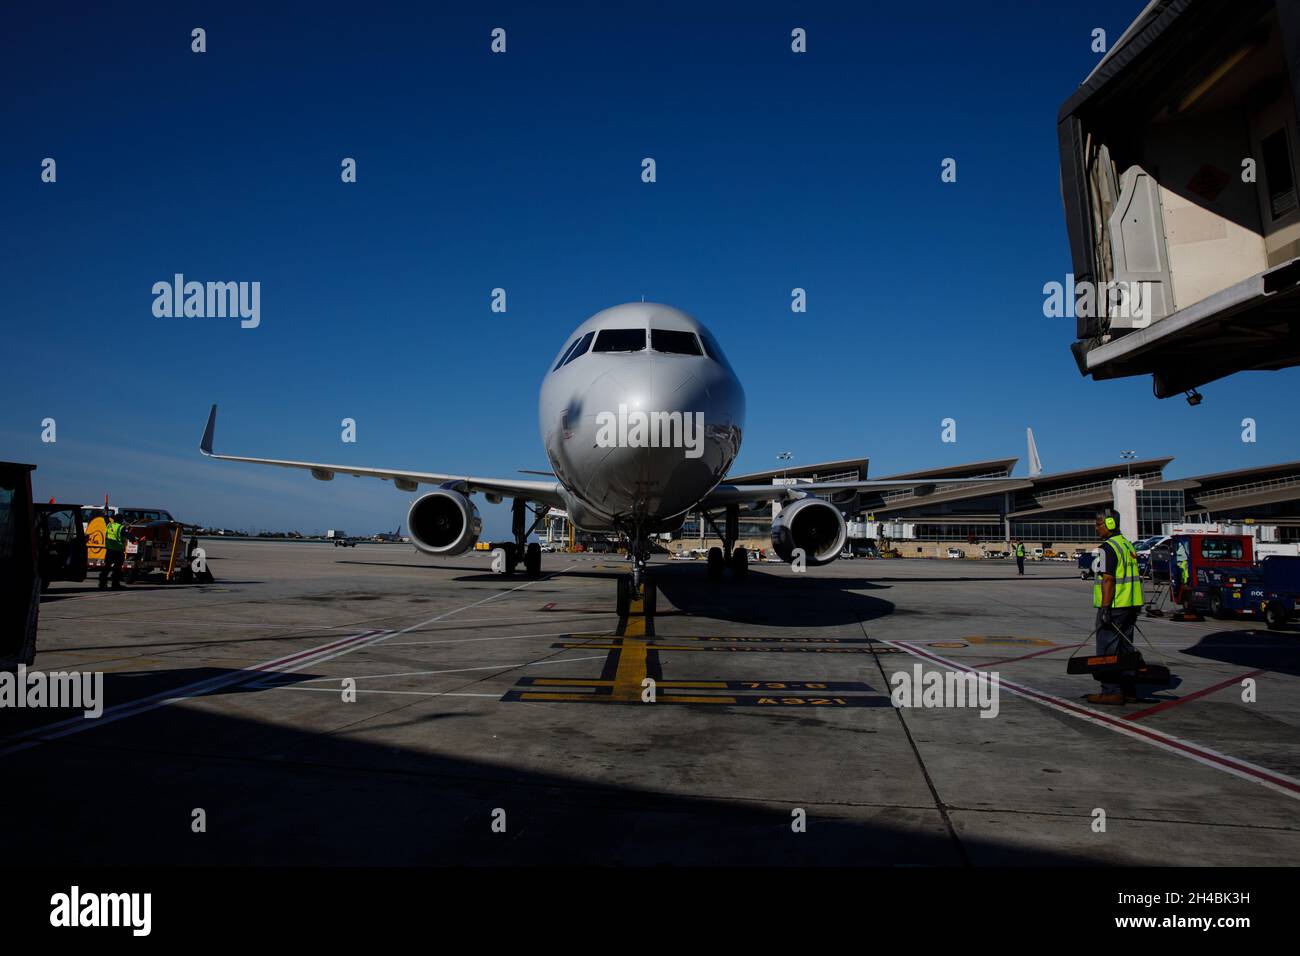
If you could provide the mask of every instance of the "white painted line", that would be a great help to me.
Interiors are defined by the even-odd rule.
[[[7,740],[18,742],[0,749],[1,756],[28,749],[40,743],[88,730],[173,703],[210,693],[223,688],[248,681],[255,675],[268,670],[277,671],[300,660],[309,663],[322,653],[328,653],[337,648],[352,648],[383,636],[385,632],[378,630],[369,630],[311,649],[294,653],[253,667],[234,671],[178,688],[164,691],[105,709],[98,718],[72,717],[10,736]]]
[[[1267,787],[1294,799],[1300,799],[1300,781],[1286,775],[1162,732],[1108,715],[1012,681],[1000,676],[999,685],[1016,695],[1036,702],[1055,710],[1103,727],[1213,768]],[[908,642],[874,638],[879,643],[902,650],[914,656],[960,672],[979,674],[979,670],[951,660]]]
[[[299,686],[326,681],[337,682],[346,678],[357,680],[380,679],[415,676],[423,676],[460,673],[487,670],[509,670],[529,666],[541,666],[579,661],[596,660],[605,660],[608,654],[597,655],[573,658],[553,659],[531,662],[498,664],[454,669],[413,671],[371,675],[342,675],[334,677],[323,677],[300,682],[293,686]],[[266,686],[277,686],[272,683]]]
[[[370,630],[336,640],[325,645],[288,655],[257,665],[111,707],[106,708],[99,718],[72,717],[10,736],[4,740],[14,742],[0,748],[0,757],[34,747],[41,743],[71,735],[175,703],[205,695],[226,687],[247,682],[255,675],[269,671],[291,673],[310,665],[334,659],[366,645],[408,632],[443,619],[566,572],[576,565],[547,577],[536,579],[397,631]]]
[[[456,638],[441,640],[418,642],[384,642],[386,647],[427,646],[434,646],[481,642],[491,642],[532,638],[563,637],[573,637],[573,629],[557,632],[545,632],[517,635],[469,638]]]
[[[159,624],[190,627],[278,629],[293,629],[306,631],[325,630],[346,630],[355,631],[359,624],[334,626],[326,625],[294,624],[273,624],[155,620],[142,619],[131,616],[127,611],[121,615],[108,617],[74,616],[65,617],[42,615],[41,620],[59,620],[77,622],[96,621],[120,624],[126,622],[133,624]]]

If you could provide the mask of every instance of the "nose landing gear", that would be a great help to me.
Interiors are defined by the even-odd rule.
[[[629,614],[643,614],[648,627],[652,620],[656,603],[656,589],[648,573],[648,563],[651,547],[644,533],[638,530],[628,536],[628,551],[631,568],[629,573],[620,577],[618,581],[618,612],[620,619],[626,619]]]

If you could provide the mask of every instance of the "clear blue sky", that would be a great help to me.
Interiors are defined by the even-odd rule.
[[[998,456],[1024,455],[1024,428],[1032,424],[1048,471],[1117,461],[1120,449],[1177,456],[1169,474],[1188,474],[1297,458],[1296,371],[1245,374],[1206,387],[1203,406],[1153,399],[1147,377],[1098,384],[1080,377],[1069,353],[1074,320],[1043,318],[1041,286],[1071,268],[1061,208],[1055,112],[1099,58],[1088,48],[1094,26],[1117,39],[1141,1],[950,3],[568,5],[557,10],[425,4],[221,4],[39,5],[6,12],[1,52],[0,309],[5,348],[0,457],[37,463],[37,496],[166,507],[187,520],[242,528],[392,530],[412,498],[381,482],[208,462],[195,451],[209,403],[219,402],[218,451],[477,474],[546,467],[536,424],[537,385],[570,330],[595,310],[643,296],[688,310],[714,329],[748,388],[748,422],[738,470],[766,469],[787,449],[801,462],[867,455],[874,475]],[[261,281],[261,327],[245,331],[235,319],[155,318],[151,286],[179,271],[191,279]],[[505,531],[504,509],[483,507],[491,535]],[[807,28],[809,53],[791,54],[790,29]],[[489,32],[508,30],[508,54],[489,54]],[[358,183],[340,183],[342,157],[358,160]],[[205,27],[209,52],[190,53],[190,30]],[[790,313],[790,290],[807,289],[808,313]],[[507,289],[508,313],[490,312],[490,289]],[[45,156],[58,160],[56,185],[38,181]],[[1239,441],[1244,416],[1258,420],[1258,443]],[[958,420],[958,442],[940,442],[942,418]],[[940,183],[943,158],[958,160],[958,182]],[[358,442],[340,442],[342,418],[357,419]],[[640,182],[644,156],[656,158],[658,183]],[[57,444],[39,441],[45,417],[57,420]]]

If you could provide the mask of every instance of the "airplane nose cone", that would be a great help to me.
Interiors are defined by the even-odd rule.
[[[584,426],[591,428],[596,462],[589,490],[609,495],[608,504],[625,513],[670,514],[687,509],[715,481],[716,455],[710,455],[709,424],[716,418],[708,384],[696,373],[700,366],[687,360],[646,356],[631,358],[606,372],[593,385],[584,412]]]

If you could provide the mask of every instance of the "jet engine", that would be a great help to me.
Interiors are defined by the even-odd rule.
[[[814,566],[827,564],[839,557],[847,539],[847,527],[844,517],[836,507],[819,498],[806,497],[785,505],[772,523],[772,547],[785,562],[792,561],[795,549],[803,549],[807,565]]]
[[[454,556],[464,553],[475,545],[481,532],[481,521],[476,508],[472,501],[462,493],[448,488],[440,488],[421,497],[412,504],[407,517],[407,524],[412,542],[421,551],[428,554]]]

